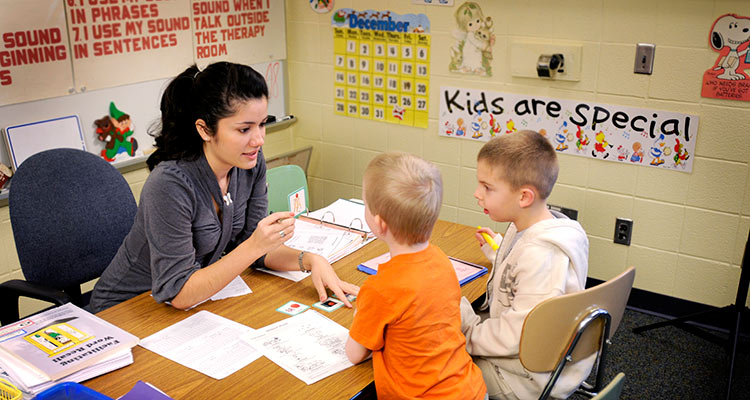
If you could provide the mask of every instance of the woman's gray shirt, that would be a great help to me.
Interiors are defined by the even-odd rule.
[[[150,174],[143,187],[134,224],[117,253],[95,286],[89,306],[93,312],[98,312],[149,290],[157,302],[171,301],[180,291],[190,276],[200,268],[210,265],[250,236],[256,228],[258,221],[267,215],[266,165],[261,151],[256,166],[248,171],[234,167],[230,171],[228,192],[232,200],[231,204],[226,205],[217,180],[204,155],[194,161],[173,160],[159,163]],[[221,222],[214,206],[214,199],[221,208]],[[260,258],[253,265],[262,267],[264,258]]]

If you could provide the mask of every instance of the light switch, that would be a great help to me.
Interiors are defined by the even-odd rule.
[[[634,69],[634,73],[645,74],[652,74],[655,50],[655,45],[646,43],[640,43],[637,45]]]

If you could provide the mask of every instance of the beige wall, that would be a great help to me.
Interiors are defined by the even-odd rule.
[[[437,136],[438,89],[442,85],[596,102],[696,114],[701,118],[692,174],[650,168],[624,165],[561,154],[561,174],[549,202],[576,209],[591,242],[589,275],[607,280],[631,264],[637,267],[635,287],[721,307],[734,301],[742,254],[750,225],[750,139],[745,132],[750,124],[750,103],[700,98],[701,74],[713,64],[717,55],[708,47],[708,33],[715,18],[727,12],[750,16],[750,1],[674,0],[638,0],[623,2],[612,0],[567,1],[535,0],[478,1],[485,14],[495,19],[494,76],[490,79],[448,73],[448,49],[455,41],[452,36],[455,7],[417,6],[406,0],[383,1],[337,0],[335,8],[388,9],[398,13],[426,13],[432,23],[430,125],[426,130],[337,116],[332,111],[333,86],[331,14],[316,15],[303,0],[286,0],[290,111],[300,119],[293,129],[294,147],[315,146],[309,174],[312,207],[321,207],[340,197],[360,197],[362,171],[373,155],[386,150],[401,150],[419,155],[439,165],[446,185],[441,218],[470,225],[488,225],[502,230],[483,215],[472,195],[475,185],[475,158],[481,143]],[[511,77],[508,48],[512,38],[532,38],[583,44],[582,80],[576,83]],[[637,42],[656,43],[654,71],[651,76],[632,73]],[[631,247],[612,243],[616,217],[633,218],[634,228]]]

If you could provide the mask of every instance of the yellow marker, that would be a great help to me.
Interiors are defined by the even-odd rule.
[[[494,251],[498,251],[499,246],[494,240],[494,239],[484,232],[481,232],[481,234],[485,240],[491,247]],[[481,226],[477,226],[478,230],[483,228]]]

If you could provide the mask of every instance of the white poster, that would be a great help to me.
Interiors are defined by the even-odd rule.
[[[153,1],[135,0],[126,2],[110,1],[66,0],[66,9],[76,87],[79,92],[176,76],[192,63],[191,50],[192,38],[189,4],[183,0],[171,0]]]
[[[236,0],[202,1],[192,0],[191,5],[191,17],[193,30],[194,58],[200,68],[216,61],[228,61],[245,64],[252,64],[274,60],[286,60],[286,47],[284,2],[276,0]]]
[[[73,85],[73,76],[70,67],[70,56],[63,4],[63,0],[26,0],[22,1],[8,0],[0,0],[0,65],[0,106],[10,104],[65,95]]]
[[[535,130],[545,135],[559,153],[568,154],[629,164],[649,166],[686,172],[691,172],[699,119],[695,115],[574,100],[566,100],[481,90],[450,87],[440,87],[440,124],[439,135],[457,137],[472,140],[487,141],[498,135],[511,134],[519,130]]]

